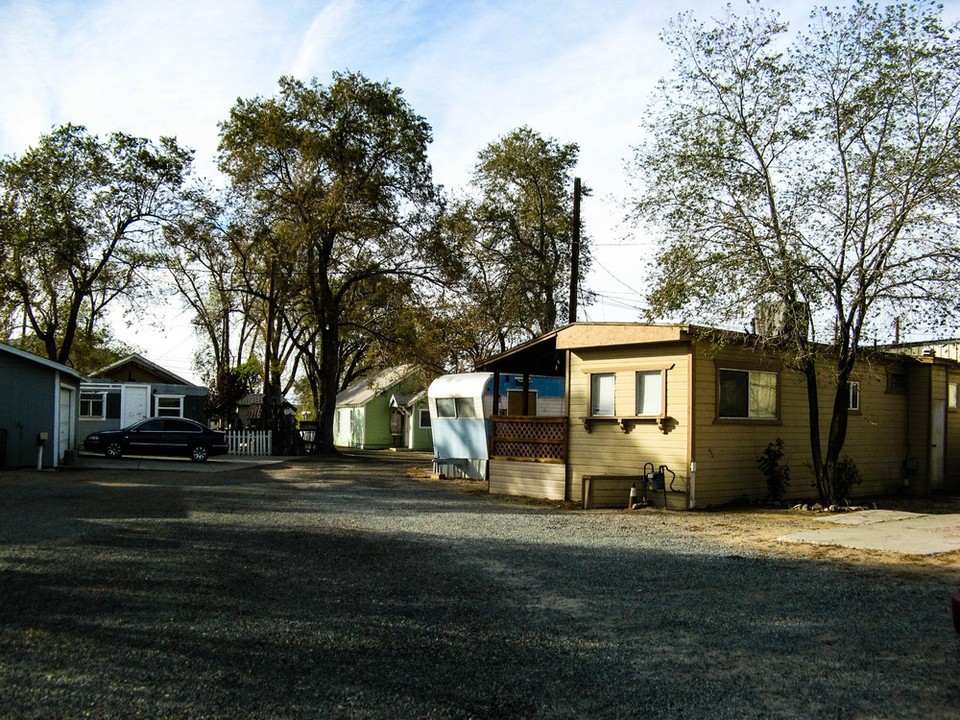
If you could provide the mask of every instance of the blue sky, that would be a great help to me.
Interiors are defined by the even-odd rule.
[[[402,88],[410,105],[432,125],[434,138],[430,153],[436,181],[455,191],[466,184],[478,149],[524,123],[562,142],[576,142],[582,147],[578,173],[595,194],[584,202],[583,217],[595,247],[596,265],[587,283],[602,296],[581,320],[635,320],[644,284],[641,269],[651,241],[619,223],[629,189],[624,164],[640,137],[645,105],[657,79],[669,71],[670,60],[657,35],[677,13],[690,9],[703,18],[724,12],[724,1],[669,2],[649,0],[518,1],[256,0],[100,0],[0,0],[0,155],[19,154],[53,126],[71,121],[101,135],[116,130],[152,138],[170,134],[196,151],[196,174],[214,178],[218,127],[238,97],[271,96],[281,75],[328,80],[334,70],[353,70]],[[191,375],[190,358],[194,349],[188,314],[176,307],[165,313],[167,331],[137,325],[120,335],[144,348],[146,356],[180,374]],[[803,26],[813,3],[770,1],[761,4],[779,10],[795,29]],[[947,1],[947,16],[957,20],[960,0]]]

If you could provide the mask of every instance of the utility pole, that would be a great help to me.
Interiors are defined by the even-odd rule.
[[[568,311],[568,322],[573,323],[577,321],[577,307],[579,272],[580,234],[580,211],[581,181],[579,177],[574,179],[573,216],[573,226],[571,250],[570,293]]]

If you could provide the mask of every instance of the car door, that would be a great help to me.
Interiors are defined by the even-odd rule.
[[[125,452],[147,455],[154,454],[162,454],[164,450],[164,421],[159,418],[145,421],[134,426],[125,434],[124,439],[126,445]]]
[[[194,440],[199,436],[199,428],[194,424],[184,420],[167,417],[164,421],[164,442],[166,454],[187,456]]]

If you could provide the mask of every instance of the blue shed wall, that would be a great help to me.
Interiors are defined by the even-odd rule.
[[[56,433],[55,413],[59,389],[56,380],[58,374],[56,370],[7,353],[0,353],[0,428],[6,429],[6,446],[0,454],[0,460],[4,460],[7,467],[35,466],[37,459],[37,434],[43,432],[49,433],[45,447],[43,459],[44,466],[52,465]]]

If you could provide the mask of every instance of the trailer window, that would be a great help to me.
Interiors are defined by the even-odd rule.
[[[452,418],[456,417],[456,404],[454,398],[436,398],[437,416],[441,418]]]

